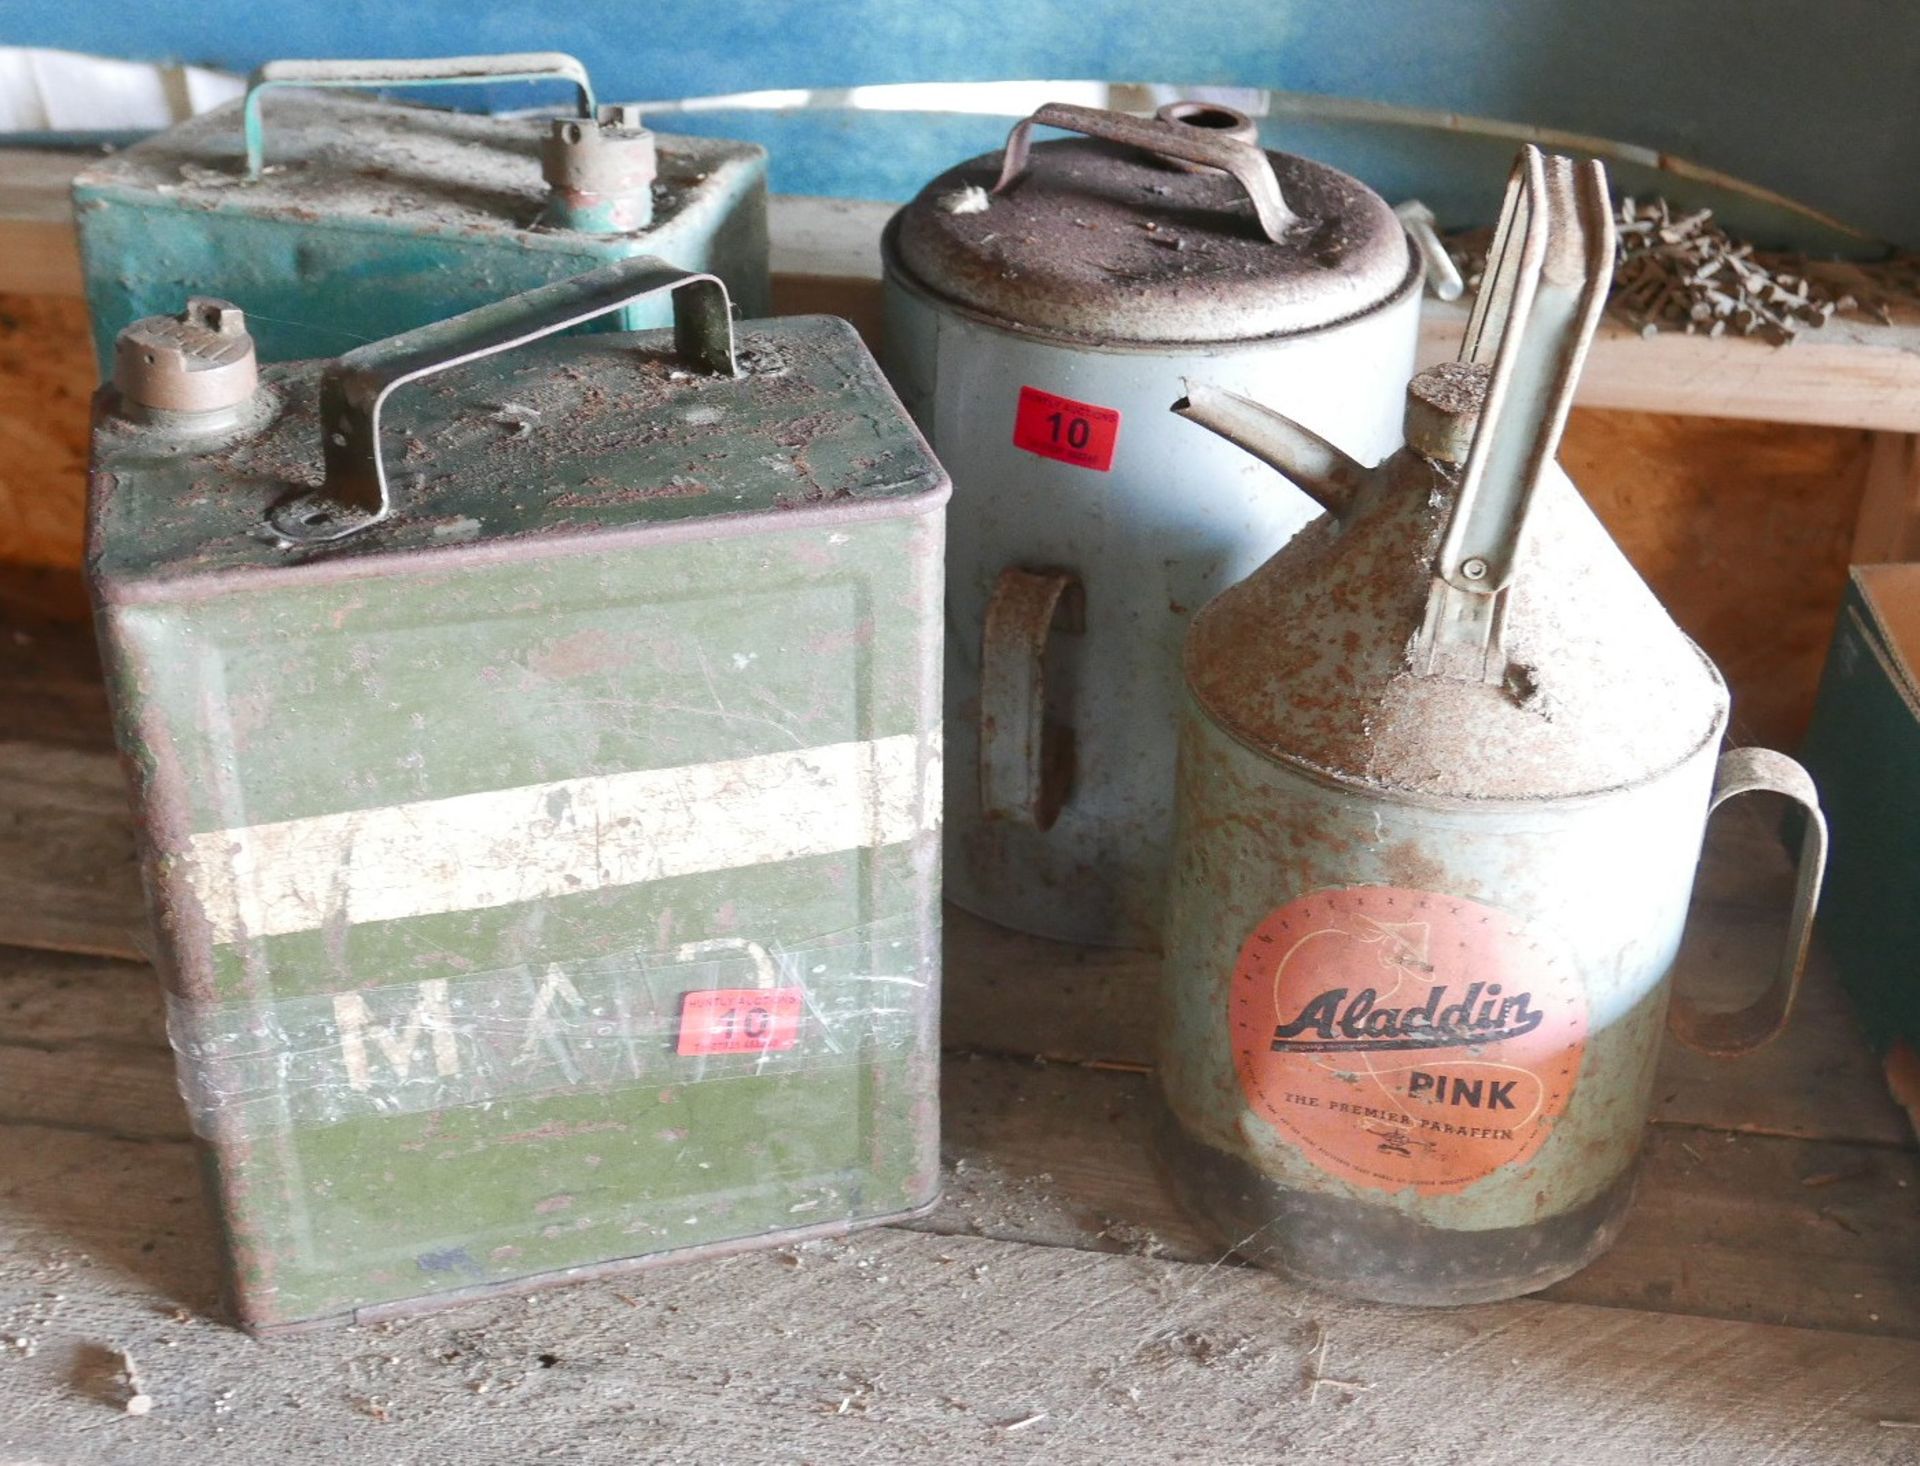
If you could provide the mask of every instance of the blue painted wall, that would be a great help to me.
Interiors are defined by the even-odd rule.
[[[588,61],[605,96],[679,96],[764,88],[1045,77],[1225,84],[1336,94],[1549,125],[1662,148],[1764,185],[1908,244],[1920,243],[1920,9],[1915,0],[1230,0],[1025,0],[566,0],[74,0],[0,0],[0,36],[5,42],[245,68],[274,55],[409,55],[534,48],[568,49]],[[776,187],[822,192],[821,179],[848,174],[823,126],[777,163]]]

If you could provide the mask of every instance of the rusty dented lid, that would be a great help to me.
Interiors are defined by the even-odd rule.
[[[533,246],[557,236],[535,230],[551,194],[541,159],[549,128],[546,121],[456,112],[388,101],[348,92],[291,90],[267,102],[265,170],[258,179],[245,178],[240,100],[214,109],[89,166],[75,178],[76,203],[104,194],[165,198],[181,207],[418,232],[456,234],[519,229]],[[696,202],[706,181],[727,169],[757,166],[765,151],[753,144],[657,133],[658,173],[654,186],[654,225],[663,224]]]
[[[685,538],[931,512],[945,501],[947,478],[850,325],[821,316],[740,323],[736,338],[739,376],[728,378],[690,370],[668,331],[553,337],[403,385],[386,405],[381,439],[393,484],[392,514],[362,530],[322,546],[290,546],[271,532],[268,511],[323,480],[319,395],[323,362],[281,363],[262,368],[251,427],[217,438],[185,437],[116,414],[111,389],[104,390],[95,417],[92,559],[96,576],[113,585],[314,565],[375,571],[392,557],[511,552],[616,533]]]
[[[1505,613],[1506,676],[1498,684],[1415,672],[1412,659],[1433,579],[1433,562],[1452,507],[1457,470],[1404,449],[1367,479],[1341,524],[1324,514],[1245,581],[1221,594],[1198,614],[1188,639],[1184,661],[1192,693],[1209,714],[1247,745],[1343,781],[1444,800],[1528,800],[1594,793],[1630,785],[1674,767],[1720,735],[1727,712],[1727,692],[1715,668],[1673,622],[1557,465],[1542,476]]]
[[[983,154],[938,176],[899,212],[889,232],[893,263],[929,292],[1015,327],[1094,342],[1216,342],[1292,334],[1329,326],[1380,305],[1406,287],[1416,267],[1401,225],[1385,201],[1356,179],[1329,167],[1282,152],[1267,153],[1292,221],[1277,242],[1265,236],[1243,185],[1224,172],[1187,165],[1113,142],[1077,138],[1035,144],[1018,179],[994,195],[1003,154]]]

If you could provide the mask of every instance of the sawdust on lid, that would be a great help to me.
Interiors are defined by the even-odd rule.
[[[239,101],[213,110],[90,166],[75,179],[77,188],[121,188],[170,197],[186,207],[235,210],[308,219],[407,221],[410,226],[454,232],[534,227],[548,198],[538,155],[547,125],[544,118],[505,118],[388,102],[349,92],[272,92],[263,101],[266,167],[260,179],[245,179]],[[658,133],[660,174],[654,188],[656,229],[687,207],[698,184],[719,170],[759,158],[755,145]]]
[[[1436,551],[1452,501],[1448,473],[1412,454],[1401,454],[1362,491],[1343,529],[1324,515],[1245,581],[1216,598],[1196,619],[1186,652],[1187,675],[1201,705],[1245,743],[1339,779],[1433,798],[1525,800],[1574,796],[1623,787],[1675,767],[1718,736],[1727,714],[1726,690],[1716,670],[1675,625],[1557,466],[1541,482],[1508,597],[1505,680],[1491,683],[1415,673],[1411,647],[1422,624]]]
[[[1000,154],[983,155],[941,174],[898,213],[894,236],[900,262],[919,284],[958,303],[1024,327],[1078,338],[1153,341],[1239,340],[1316,329],[1350,318],[1397,296],[1414,264],[1402,227],[1384,200],[1347,174],[1289,154],[1269,153],[1283,196],[1297,221],[1278,243],[1266,238],[1239,183],[1222,172],[1184,170],[1115,143],[1076,139],[1035,145],[1027,169],[1004,193],[988,195],[987,207],[954,207],[954,199],[978,200],[998,179]]]
[[[557,337],[432,376],[396,392],[384,413],[384,459],[394,502],[389,518],[325,547],[295,550],[294,556],[334,560],[728,518],[781,517],[840,507],[918,514],[945,492],[944,475],[849,325],[825,318],[787,318],[745,326],[736,336],[741,375],[731,379],[694,372],[671,349],[671,331]],[[116,574],[162,576],[266,568],[289,563],[289,551],[264,530],[266,508],[323,482],[318,405],[319,363],[291,363],[265,369],[262,390],[276,405],[257,431],[194,447],[108,414],[97,427],[95,462],[121,486],[101,498]]]

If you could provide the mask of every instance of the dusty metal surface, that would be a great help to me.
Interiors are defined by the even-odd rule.
[[[1495,247],[1499,267],[1477,301],[1458,366],[1417,380],[1410,396],[1411,440],[1471,445],[1461,462],[1404,449],[1369,473],[1312,433],[1244,397],[1196,388],[1175,410],[1263,456],[1332,509],[1253,575],[1196,616],[1184,656],[1191,693],[1214,718],[1258,751],[1369,786],[1435,798],[1506,801],[1583,796],[1629,785],[1690,760],[1717,735],[1727,713],[1724,686],[1620,554],[1553,460],[1580,361],[1597,318],[1610,256],[1602,179],[1532,155],[1515,174]]]
[[[558,316],[526,302],[360,358],[386,430],[355,400],[323,406],[323,362],[266,367],[254,417],[216,437],[122,420],[110,390],[98,402],[89,557],[117,733],[129,771],[180,1080],[222,1218],[234,1310],[254,1330],[395,1313],[902,1216],[936,1194],[940,598],[945,478],[849,327],[820,318],[746,324],[728,375],[725,297],[696,276],[680,333],[523,339]],[[331,543],[292,543],[270,525],[275,506],[322,485],[332,449],[385,455],[392,511]],[[595,288],[610,309],[660,275],[645,259],[606,271]]]
[[[548,196],[540,159],[549,124],[539,119],[517,120],[404,104],[359,95],[293,92],[272,102],[272,154],[259,180],[244,179],[239,103],[217,108],[88,166],[75,180],[80,189],[115,187],[157,191],[185,207],[388,221],[404,218],[447,231],[535,227]],[[659,183],[654,192],[658,223],[665,223],[686,206],[696,184],[717,167],[761,155],[752,145],[699,137],[662,134]]]
[[[1279,244],[1301,221],[1284,199],[1270,159],[1254,140],[1212,128],[1192,126],[1176,117],[1139,118],[1117,111],[1056,103],[1047,105],[1014,125],[1003,148],[1001,170],[990,195],[1003,196],[1020,185],[1029,168],[1032,129],[1038,125],[1069,131],[1143,152],[1159,159],[1226,174],[1239,183],[1266,239]]]
[[[399,388],[626,310],[648,300],[668,299],[673,317],[673,352],[691,371],[728,380],[739,376],[728,296],[717,276],[685,272],[642,259],[604,268],[355,350],[323,367],[319,393],[324,480],[318,492],[300,493],[271,507],[268,522],[285,539],[296,544],[326,543],[363,529],[391,513],[394,493],[382,440],[384,407]]]
[[[1411,371],[1421,272],[1390,209],[1356,182],[1304,160],[1269,155],[1296,225],[1276,245],[1260,231],[1240,182],[1222,173],[1187,171],[1154,154],[1102,141],[1038,144],[1006,191],[989,196],[1003,160],[990,154],[943,175],[894,218],[884,239],[889,374],[954,476],[958,498],[949,561],[947,892],[956,903],[1020,931],[1080,942],[1156,946],[1170,836],[1180,645],[1194,610],[1257,566],[1312,516],[1310,508],[1274,486],[1245,456],[1167,421],[1163,408],[1182,380],[1199,377],[1287,407],[1347,451],[1375,463],[1399,442],[1399,385]],[[1053,638],[1039,683],[1031,654],[998,680],[983,664],[984,630],[1005,575],[1071,574],[1084,594],[1085,632]],[[1035,788],[1033,737],[1006,739],[1004,689],[1023,694],[1017,728],[1032,729],[1034,710],[1073,744],[1072,784],[1054,819],[1029,818],[1035,800],[982,779],[981,768],[1003,770],[1020,790]],[[1075,112],[1074,124],[1113,128]]]
[[[429,58],[373,59],[300,58],[266,61],[250,75],[241,106],[246,176],[251,181],[262,177],[266,160],[266,128],[263,107],[267,92],[286,87],[363,90],[478,85],[507,82],[562,81],[576,92],[578,117],[589,120],[597,115],[596,96],[585,66],[577,58],[556,51]]]
[[[1561,798],[1616,789],[1682,763],[1716,735],[1725,717],[1725,688],[1628,564],[1552,459],[1607,265],[1604,238],[1588,238],[1582,260],[1569,215],[1525,210],[1521,193],[1510,195],[1505,273],[1518,271],[1525,247],[1529,274],[1482,293],[1465,349],[1469,362],[1415,381],[1409,437],[1455,450],[1464,435],[1473,445],[1463,464],[1404,450],[1369,474],[1312,434],[1240,397],[1200,395],[1182,410],[1257,451],[1340,512],[1317,521],[1257,572],[1198,615],[1185,654],[1190,687],[1204,708],[1252,746],[1332,776],[1426,797],[1478,800]],[[1498,604],[1450,631],[1487,651],[1447,663],[1462,675],[1434,675],[1436,595]],[[1571,287],[1583,300],[1548,301],[1548,290]],[[1492,371],[1492,386],[1464,380],[1475,368]],[[1559,232],[1556,257],[1543,230],[1551,221]]]
[[[75,206],[98,356],[106,364],[116,332],[137,318],[177,311],[189,294],[218,294],[249,311],[264,362],[328,356],[620,258],[647,252],[679,267],[721,274],[747,315],[764,314],[768,294],[764,150],[750,144],[636,131],[620,119],[578,123],[596,153],[614,156],[615,188],[600,169],[554,193],[542,170],[549,123],[540,119],[462,114],[334,91],[276,94],[268,110],[270,158],[258,178],[246,177],[240,103],[213,110],[87,168],[74,181]],[[635,181],[647,153],[658,154],[651,185]],[[663,323],[664,317],[635,316],[619,324],[631,330]]]
[[[1610,1245],[1625,1215],[1704,824],[1712,807],[1740,792],[1782,792],[1808,810],[1810,830],[1778,978],[1751,1008],[1708,1017],[1683,1004],[1676,1032],[1731,1054],[1767,1041],[1783,1024],[1799,979],[1825,847],[1812,783],[1782,754],[1732,753],[1713,770],[1728,703],[1719,675],[1655,602],[1553,461],[1577,371],[1601,309],[1612,251],[1603,174],[1525,148],[1517,164],[1460,364],[1414,382],[1407,447],[1368,474],[1300,425],[1232,393],[1194,387],[1176,409],[1299,479],[1330,510],[1256,573],[1203,610],[1189,637],[1160,1067],[1170,1118],[1163,1145],[1194,1211],[1245,1254],[1332,1289],[1386,1301],[1450,1305],[1517,1296],[1579,1270]]]
[[[1028,331],[1084,342],[1224,342],[1310,331],[1378,307],[1400,289],[1410,257],[1403,229],[1383,200],[1351,177],[1305,159],[1278,153],[1265,155],[1292,222],[1275,242],[1264,234],[1241,182],[1220,172],[1185,170],[1130,145],[1074,140],[1033,145],[1018,179],[982,208],[955,207],[969,189],[992,190],[1002,175],[1001,153],[976,158],[935,178],[899,215],[897,248],[901,266],[927,288],[964,307]]]
[[[1420,675],[1411,664],[1411,641],[1422,624],[1440,539],[1452,506],[1453,474],[1410,453],[1373,478],[1343,523],[1319,518],[1252,577],[1220,596],[1196,617],[1185,660],[1193,694],[1215,717],[1256,748],[1368,786],[1440,798],[1485,800],[1569,797],[1614,788],[1678,764],[1718,736],[1727,695],[1715,670],[1680,633],[1557,467],[1543,478],[1512,590],[1505,634],[1510,674],[1501,684]]]
[[[811,510],[836,520],[888,514],[935,485],[919,435],[834,398],[831,383],[871,380],[865,349],[849,326],[823,317],[741,323],[736,342],[743,374],[735,379],[690,374],[665,333],[537,343],[501,360],[457,368],[396,399],[386,418],[385,451],[400,484],[392,513],[378,525],[324,550],[284,548],[264,527],[267,508],[322,481],[318,364],[276,364],[263,369],[260,398],[273,416],[262,430],[189,452],[150,440],[138,426],[109,415],[99,421],[95,458],[107,471],[96,487],[94,565],[130,597],[144,584],[259,569],[294,578],[342,578],[375,571],[392,556],[419,554],[452,563],[484,561],[525,540],[562,542],[599,534],[706,535],[750,532],[755,522]],[[119,484],[136,470],[148,487],[134,494]]]

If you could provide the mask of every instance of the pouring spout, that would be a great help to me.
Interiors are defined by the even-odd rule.
[[[1186,395],[1172,405],[1171,410],[1228,440],[1280,472],[1337,519],[1347,512],[1369,470],[1321,436],[1271,409],[1238,394],[1205,384],[1188,382]]]

